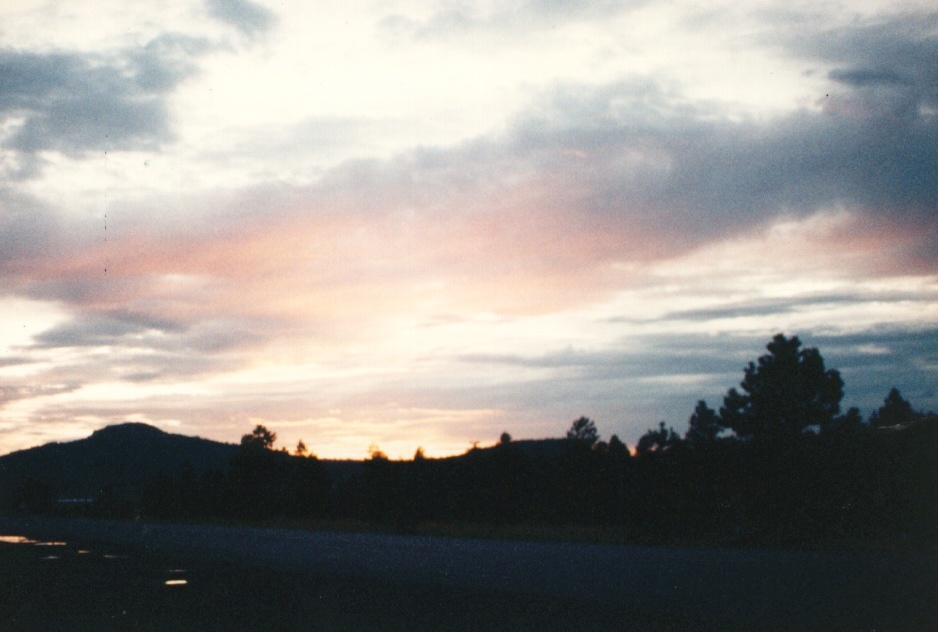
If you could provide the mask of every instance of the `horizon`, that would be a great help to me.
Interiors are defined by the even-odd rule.
[[[26,451],[51,445],[59,445],[88,440],[100,432],[129,426],[142,427],[165,434],[191,439],[196,439],[210,441],[233,447],[239,447],[239,442],[220,441],[196,435],[190,435],[163,429],[145,422],[118,422],[96,429],[86,436],[62,441],[53,441],[8,453],[0,454],[0,458],[17,452]],[[479,445],[472,445],[462,452],[449,454],[435,455],[424,455],[425,459],[443,459],[462,456],[474,449],[487,449],[501,445],[500,440],[489,442],[475,442]],[[555,437],[531,437],[511,438],[509,443],[518,444],[539,442],[568,441],[565,435]],[[372,457],[366,454],[359,457],[339,458],[322,457],[310,449],[304,456],[309,456],[328,461],[338,460],[343,461],[347,460],[361,462],[368,461]],[[269,449],[273,451],[280,451],[285,450],[292,455],[296,446],[283,445],[278,439]],[[407,456],[387,457],[393,461],[409,461],[414,459],[414,454]],[[630,454],[634,456],[634,446],[629,446]],[[421,445],[414,448],[415,453]],[[267,429],[273,431],[276,436],[275,429]],[[245,435],[251,434],[246,431]]]
[[[259,423],[273,430],[290,451],[300,438],[321,458],[364,459],[373,444],[392,457],[459,455],[474,443],[495,443],[503,431],[515,437],[561,437],[575,418],[590,417],[605,440],[615,433],[630,446],[660,421],[682,430],[700,398],[716,409],[776,332],[798,336],[845,379],[844,409],[856,405],[866,417],[895,386],[917,410],[938,410],[938,92],[938,13],[929,2],[800,3],[573,3],[527,0],[461,6],[418,0],[312,7],[298,1],[170,0],[157,6],[28,0],[0,7],[0,433],[0,454],[56,441],[77,440],[116,423],[141,422],[174,433],[233,443]]]

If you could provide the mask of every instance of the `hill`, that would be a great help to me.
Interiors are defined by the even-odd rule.
[[[160,474],[177,476],[190,465],[196,476],[211,470],[227,470],[239,446],[202,438],[169,433],[144,423],[125,423],[102,428],[86,438],[68,442],[56,442],[0,456],[0,514],[9,512],[17,489],[29,480],[39,481],[47,487],[53,499],[97,499],[105,492],[120,500],[137,500],[147,483]],[[565,442],[559,439],[518,440],[512,444],[532,458],[555,458],[563,454]],[[360,475],[364,461],[346,460],[321,460],[332,482],[339,487]],[[468,454],[437,459],[443,462],[456,462],[466,458]],[[471,452],[476,456],[498,451],[493,448],[481,448]]]
[[[136,499],[147,482],[160,473],[175,475],[190,464],[197,474],[210,469],[225,469],[238,446],[200,438],[168,433],[143,423],[127,423],[96,430],[90,437],[70,442],[54,443],[16,452],[0,457],[0,513],[10,509],[14,492],[23,481],[31,478],[46,484],[55,499],[75,499],[98,498],[105,489],[120,499]]]

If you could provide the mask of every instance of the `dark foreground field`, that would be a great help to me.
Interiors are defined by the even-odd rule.
[[[5,572],[0,582],[0,627],[4,630],[343,630],[614,629],[621,613],[614,610],[580,612],[571,604],[482,590],[468,590],[384,581],[330,577],[253,568],[249,566],[123,551],[116,557],[105,557],[102,549],[79,554],[75,547],[49,549],[0,544],[0,567]],[[186,585],[166,585],[183,579]]]
[[[0,543],[0,629],[7,630],[502,630],[935,630],[936,563],[932,556],[735,551],[512,542],[224,527],[147,525],[110,522],[0,519],[0,533],[63,543],[54,545]]]

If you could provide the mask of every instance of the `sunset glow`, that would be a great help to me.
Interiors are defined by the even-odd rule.
[[[138,420],[175,432],[231,442],[263,423],[291,450],[299,438],[319,457],[364,458],[373,443],[393,457],[462,453],[475,441],[491,445],[504,430],[516,438],[560,436],[580,414],[593,418],[605,439],[615,432],[629,445],[661,419],[681,429],[699,398],[714,406],[776,331],[796,334],[845,376],[845,404],[870,412],[894,385],[919,409],[938,409],[938,133],[937,14],[927,2],[737,3],[480,2],[467,5],[412,0],[344,3],[341,7],[245,0],[174,0],[158,3],[24,1],[0,7],[0,453],[80,437],[109,424]]]

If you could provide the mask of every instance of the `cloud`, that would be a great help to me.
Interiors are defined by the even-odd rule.
[[[247,0],[204,0],[209,11],[213,17],[234,27],[247,37],[252,38],[270,29],[276,22],[276,16],[266,8]]]
[[[624,345],[620,348],[602,351],[576,351],[569,349],[528,356],[517,354],[466,354],[458,357],[458,361],[492,369],[507,367],[527,372],[526,378],[518,381],[524,383],[570,382],[578,384],[583,388],[602,390],[607,388],[618,393],[625,388],[635,389],[642,380],[672,380],[679,376],[694,376],[693,383],[712,381],[729,373],[728,367],[734,367],[737,361],[732,353],[725,356],[715,352],[714,341],[702,336],[650,336],[656,344],[629,348]],[[742,338],[735,343],[743,349]],[[728,338],[723,338],[719,341],[725,344]]]
[[[41,152],[56,151],[73,157],[89,152],[155,148],[172,139],[170,120],[166,97],[182,81],[195,71],[192,58],[206,49],[205,41],[179,36],[167,35],[152,40],[141,49],[127,49],[115,55],[73,52],[39,53],[6,49],[0,51],[0,81],[4,86],[0,99],[0,116],[9,126],[0,146],[18,157],[5,175],[22,180],[37,175],[42,165]]]
[[[109,313],[88,313],[40,333],[34,337],[37,347],[114,346],[140,346],[145,343],[145,338],[152,335],[159,336],[180,331],[180,325],[171,321],[161,320],[149,315],[132,313],[120,310],[116,310]]]
[[[865,304],[871,301],[926,301],[937,297],[931,297],[918,293],[900,291],[896,292],[864,292],[859,290],[852,293],[833,293],[825,291],[815,295],[808,293],[801,295],[777,298],[765,297],[743,301],[735,301],[715,307],[702,308],[672,311],[660,316],[655,316],[656,320],[680,320],[704,322],[727,318],[745,318],[753,316],[775,316],[820,307],[846,307]]]
[[[595,418],[605,436],[614,432],[631,441],[660,418],[678,425],[689,416],[697,399],[704,398],[713,401],[741,379],[745,362],[756,356],[769,336],[758,340],[746,335],[717,337],[701,334],[681,333],[666,335],[646,335],[611,341],[602,350],[564,348],[553,351],[511,354],[468,354],[457,356],[455,364],[443,362],[458,379],[446,380],[448,373],[434,382],[408,379],[387,386],[388,390],[404,401],[417,401],[428,407],[458,407],[501,410],[502,414],[494,422],[515,424],[525,427],[530,436],[558,436],[575,417],[585,415]]]
[[[74,393],[34,393],[34,410],[21,398],[20,418],[65,418],[80,411],[108,420],[141,410],[202,422],[247,411],[293,422],[337,408],[372,410],[374,428],[422,410],[480,411],[471,423],[502,425],[508,413],[529,423],[530,433],[563,431],[546,425],[587,413],[607,425],[644,429],[660,418],[681,421],[699,397],[719,398],[776,330],[789,327],[845,368],[861,403],[901,363],[911,395],[921,395],[934,371],[934,345],[918,334],[899,344],[878,328],[889,322],[901,333],[930,318],[933,282],[938,256],[934,45],[926,35],[934,20],[898,19],[806,30],[759,44],[784,50],[788,62],[817,78],[818,102],[748,118],[729,106],[693,99],[692,90],[662,75],[628,75],[543,84],[503,126],[468,141],[387,152],[375,139],[391,119],[320,111],[307,120],[214,128],[160,157],[179,171],[158,196],[150,180],[128,178],[121,188],[81,183],[75,196],[42,202],[26,194],[26,182],[0,187],[0,285],[3,293],[55,304],[66,315],[17,338],[33,342],[9,348],[5,369],[19,389],[34,381],[83,387]],[[138,48],[97,53],[0,51],[0,115],[8,177],[32,177],[59,152],[65,176],[94,152],[165,148],[176,135],[171,98],[198,70],[209,43],[168,34]],[[516,3],[488,13],[441,9],[397,20],[406,37],[460,32],[508,34],[528,15],[536,32],[552,21],[576,23],[612,15],[612,3],[563,4]],[[207,4],[216,17],[250,39],[272,28],[271,15],[253,4]],[[221,161],[270,179],[262,186],[241,188],[213,170]],[[72,209],[106,189],[108,219]],[[423,123],[401,121],[394,134],[397,148]],[[197,168],[181,156],[204,138]],[[867,340],[848,336],[865,329],[875,330]],[[921,282],[904,286],[900,277],[916,275]]]
[[[0,368],[7,367],[19,366],[32,363],[33,360],[25,356],[0,356]]]
[[[442,39],[482,33],[498,33],[505,37],[517,38],[520,29],[526,31],[551,29],[559,25],[591,20],[605,20],[639,8],[647,4],[647,0],[635,0],[628,2],[618,2],[614,0],[592,0],[580,2],[571,2],[564,0],[525,0],[518,2],[497,2],[493,10],[485,11],[469,5],[461,4],[437,6],[427,15],[415,16],[405,13],[396,13],[383,17],[377,26],[385,33],[400,37],[411,37],[417,39]]]
[[[622,279],[607,274],[611,265],[676,257],[710,243],[764,229],[781,218],[804,217],[836,207],[869,218],[869,233],[892,229],[908,239],[893,268],[933,269],[936,258],[934,210],[938,205],[938,189],[930,170],[938,152],[935,119],[923,113],[893,122],[885,132],[878,114],[859,119],[836,110],[804,110],[767,120],[735,119],[713,104],[692,104],[678,88],[644,78],[598,86],[564,85],[545,91],[501,133],[451,147],[417,148],[384,160],[355,160],[328,171],[310,187],[273,186],[235,193],[207,204],[239,206],[238,212],[212,213],[200,207],[197,220],[178,214],[136,225],[136,234],[80,254],[69,251],[31,292],[47,299],[58,295],[72,302],[117,301],[121,295],[155,298],[180,274],[202,289],[226,293],[221,278],[250,284],[262,297],[296,305],[321,282],[372,291],[391,279],[404,286],[439,283],[460,286],[464,299],[501,310],[552,306],[564,289],[585,297],[614,290]],[[179,60],[155,66],[168,72],[138,72],[134,81],[155,91],[171,89],[185,74]],[[499,278],[506,288],[529,282],[527,293],[493,290],[491,280]],[[840,42],[876,34],[861,28],[840,36]],[[916,46],[894,45],[896,52],[921,57]],[[834,81],[850,94],[864,87]],[[328,139],[324,127],[314,127],[315,137]],[[278,289],[293,295],[290,300],[275,296]],[[153,48],[181,49],[166,41]],[[319,259],[317,248],[332,259]]]
[[[867,413],[881,406],[890,388],[896,386],[917,409],[933,410],[938,402],[938,392],[935,388],[935,376],[938,371],[938,332],[933,323],[923,322],[919,327],[907,328],[884,325],[861,332],[841,335],[818,335],[812,338],[812,346],[818,347],[830,366],[840,370],[846,383],[844,406],[857,406]]]
[[[151,94],[166,94],[172,92],[178,85],[198,72],[196,61],[199,56],[213,50],[216,46],[204,38],[167,33],[150,40],[141,49],[129,49],[123,53],[129,61],[133,79],[140,89]]]
[[[43,254],[62,245],[65,234],[62,228],[62,218],[53,208],[40,202],[33,197],[19,192],[15,189],[0,183],[0,263],[0,274],[7,275],[29,268],[29,262],[33,262]],[[6,293],[0,290],[0,294]]]
[[[80,388],[80,384],[44,384],[41,385],[0,386],[0,410],[9,403],[24,400],[47,397],[74,392]]]
[[[710,244],[759,233],[783,220],[812,217],[833,208],[847,209],[848,222],[808,224],[795,237],[819,251],[844,260],[856,246],[886,274],[935,269],[935,186],[921,183],[935,147],[935,123],[923,114],[890,138],[883,138],[875,119],[849,120],[837,113],[805,110],[770,121],[730,120],[714,107],[689,106],[680,93],[648,80],[596,87],[570,86],[556,88],[502,134],[447,148],[418,148],[384,160],[355,160],[331,170],[310,186],[275,185],[216,196],[177,200],[179,207],[200,206],[197,219],[184,213],[138,215],[130,230],[111,229],[106,245],[100,234],[85,234],[65,248],[49,247],[66,236],[47,233],[42,261],[24,275],[20,291],[36,298],[56,299],[99,312],[117,308],[179,323],[229,319],[238,313],[256,322],[305,323],[312,331],[339,333],[347,323],[363,324],[362,303],[382,304],[389,314],[426,304],[426,319],[448,313],[487,312],[498,314],[542,313],[601,299],[635,282],[627,264],[676,259]],[[903,170],[888,166],[904,159],[915,166]]]
[[[881,213],[900,213],[909,218],[927,219],[938,202],[938,190],[929,166],[938,155],[938,123],[929,115],[894,121],[885,129],[879,116],[859,120],[836,113],[802,111],[768,122],[727,120],[714,111],[692,109],[651,84],[624,84],[591,91],[577,87],[562,91],[540,117],[521,121],[517,144],[540,161],[540,170],[562,180],[564,190],[582,195],[578,207],[606,217],[630,218],[633,223],[674,228],[704,238],[761,223],[767,219],[793,213],[802,215],[844,204]]]
[[[883,87],[903,93],[904,99],[933,107],[938,103],[938,43],[933,36],[938,23],[938,11],[919,14],[876,16],[855,21],[847,26],[826,27],[817,25],[806,28],[780,32],[780,44],[797,55],[831,64],[833,68],[828,73],[829,77],[845,85],[866,90]]]

